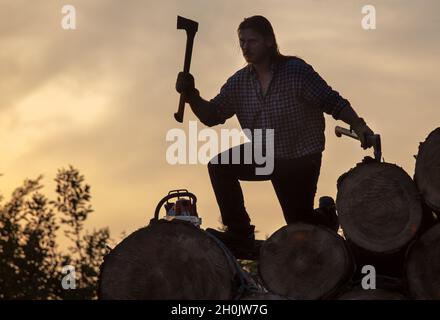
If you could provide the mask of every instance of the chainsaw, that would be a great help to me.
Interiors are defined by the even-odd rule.
[[[175,220],[179,220],[186,221],[191,223],[197,227],[200,227],[202,220],[198,215],[196,205],[197,199],[195,195],[186,189],[178,189],[169,191],[168,195],[161,199],[156,207],[154,216],[154,220],[159,220],[159,212],[162,206],[164,206],[166,213],[163,219],[170,221]],[[176,202],[171,202],[169,201],[174,198],[177,198]]]

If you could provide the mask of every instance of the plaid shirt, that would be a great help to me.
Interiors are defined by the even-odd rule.
[[[212,101],[222,124],[231,116],[236,115],[240,124],[243,129],[274,129],[274,150],[275,158],[281,158],[290,159],[321,152],[325,149],[325,138],[324,134],[325,124],[323,112],[331,114],[336,120],[342,108],[350,103],[330,87],[311,66],[301,59],[296,57],[290,57],[285,60],[274,64],[272,68],[273,76],[266,95],[263,96],[261,85],[256,72],[253,67],[249,65],[238,71],[223,85],[219,94]]]

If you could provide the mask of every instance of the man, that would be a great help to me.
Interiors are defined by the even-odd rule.
[[[313,205],[325,142],[324,131],[325,125],[324,112],[350,125],[360,138],[361,146],[365,149],[369,146],[365,137],[374,133],[351,107],[349,102],[343,98],[326,83],[313,68],[300,58],[280,55],[272,26],[268,20],[261,16],[253,16],[245,19],[238,27],[238,35],[243,55],[248,65],[237,72],[228,79],[217,96],[209,101],[202,99],[195,88],[193,75],[179,73],[176,84],[176,91],[187,93],[187,101],[198,118],[207,126],[222,124],[229,118],[236,115],[243,129],[274,129],[274,169],[270,175],[255,175],[256,163],[225,164],[212,160],[208,165],[211,181],[221,213],[223,223],[227,228],[225,233],[212,229],[207,230],[231,247],[251,248],[254,241],[254,228],[246,211],[239,180],[256,181],[271,180],[282,209],[287,224],[298,222],[323,223],[313,209]],[[224,152],[232,153],[237,147],[243,156],[244,144]]]

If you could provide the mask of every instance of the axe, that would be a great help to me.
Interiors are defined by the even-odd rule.
[[[189,19],[177,15],[177,29],[183,29],[186,31],[187,37],[183,73],[189,73],[192,53],[194,37],[198,29],[198,23]],[[178,109],[177,113],[174,113],[175,120],[181,123],[183,122],[184,110],[186,97],[185,93],[181,93],[180,98]]]
[[[374,150],[374,156],[376,161],[380,162],[382,157],[381,146],[381,139],[379,134],[376,134],[372,135],[366,136],[367,142],[369,145],[373,146]],[[336,125],[335,129],[335,133],[337,137],[342,137],[340,136],[345,135],[357,140],[360,140],[357,134],[351,130]]]

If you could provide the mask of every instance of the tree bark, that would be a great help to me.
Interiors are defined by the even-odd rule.
[[[440,128],[437,128],[429,134],[425,141],[419,145],[418,154],[416,158],[416,163],[414,179],[421,193],[426,204],[437,213],[440,213]]]

